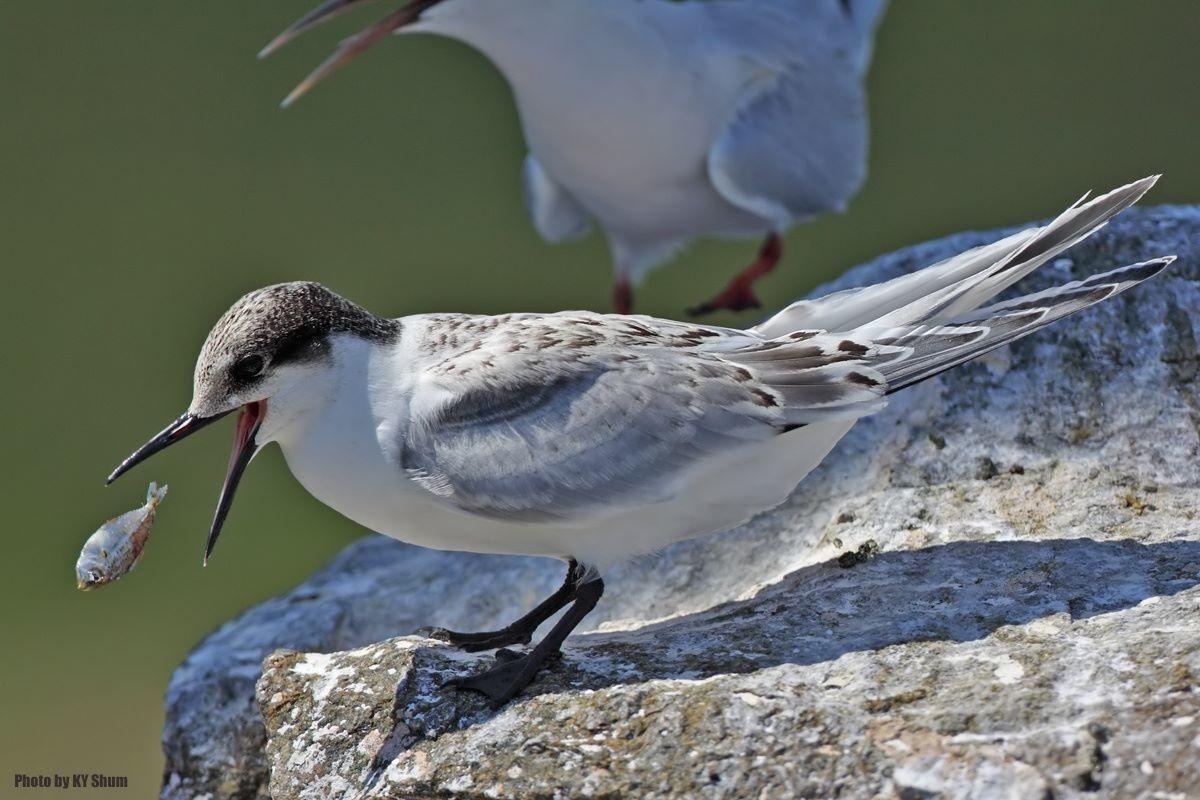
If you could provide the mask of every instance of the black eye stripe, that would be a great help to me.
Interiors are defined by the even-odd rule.
[[[237,360],[234,364],[231,369],[232,374],[238,379],[244,381],[251,380],[261,375],[266,366],[266,360],[261,354],[253,353]]]
[[[281,339],[274,352],[272,358],[272,364],[312,360],[319,358],[328,351],[328,337],[323,332],[313,329],[303,328],[289,334]]]

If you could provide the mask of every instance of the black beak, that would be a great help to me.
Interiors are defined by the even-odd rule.
[[[423,12],[435,5],[442,0],[409,0],[400,7],[341,44],[336,51],[289,94],[281,104],[286,109],[316,84],[354,58],[391,34],[419,20]],[[327,0],[308,13],[269,43],[259,54],[260,58],[266,57],[307,30],[331,19],[361,2],[363,0]]]
[[[227,415],[231,410],[209,417],[199,417],[186,412],[171,423],[120,463],[106,479],[106,484],[110,484],[126,472],[149,457]]]
[[[265,401],[257,401],[241,407],[235,431],[234,445],[205,548],[204,561],[206,565],[231,506],[235,492],[246,467],[258,448],[256,438],[265,410]],[[199,417],[186,412],[118,465],[108,478],[106,483],[111,483],[127,471],[149,457],[238,409],[233,409],[208,417]]]

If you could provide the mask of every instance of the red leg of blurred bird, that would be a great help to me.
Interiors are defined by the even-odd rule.
[[[758,308],[762,305],[753,292],[753,284],[760,278],[772,271],[782,256],[782,238],[777,234],[772,232],[764,241],[754,262],[732,279],[723,291],[710,300],[688,309],[688,313],[693,316],[700,316],[718,310],[740,311],[753,308]]]
[[[625,277],[618,277],[613,286],[612,301],[615,312],[619,314],[629,314],[632,312],[633,300],[633,291],[629,279]]]

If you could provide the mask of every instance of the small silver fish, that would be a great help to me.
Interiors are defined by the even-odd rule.
[[[166,495],[168,488],[165,484],[160,490],[153,481],[149,486],[145,505],[125,513],[103,524],[86,542],[76,563],[77,588],[85,591],[117,580],[135,567],[147,542],[155,520],[157,507]]]

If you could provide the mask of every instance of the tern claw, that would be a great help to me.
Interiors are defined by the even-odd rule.
[[[688,308],[686,312],[689,316],[696,317],[703,316],[718,310],[726,310],[736,312],[760,308],[761,303],[749,286],[740,286],[733,284],[714,298]]]
[[[528,644],[531,640],[532,629],[510,627],[498,631],[476,632],[457,632],[438,627],[424,627],[417,630],[415,634],[440,641],[468,652],[476,652],[498,648],[516,644]]]
[[[764,241],[754,262],[743,270],[730,281],[726,288],[713,298],[688,309],[686,313],[691,316],[701,316],[717,310],[739,311],[760,308],[761,303],[753,292],[753,286],[756,281],[774,269],[782,255],[782,239],[776,234],[771,234]]]
[[[443,687],[455,688],[478,692],[485,695],[493,709],[499,709],[533,681],[538,672],[559,653],[547,653],[536,648],[527,653],[520,654],[507,650],[498,651],[496,665],[478,674],[452,678],[443,683]]]
[[[522,654],[507,648],[501,648],[495,652],[494,656],[498,663],[506,663],[520,658]]]
[[[508,651],[497,655],[497,664],[490,669],[474,675],[449,679],[444,686],[471,690],[486,694],[493,708],[497,709],[514,697],[534,680],[540,670],[550,661],[560,657],[561,645],[568,635],[595,606],[603,592],[603,582],[599,577],[574,585],[575,597],[570,607],[557,622],[547,636],[525,654],[517,655]],[[569,579],[574,570],[568,570]]]

